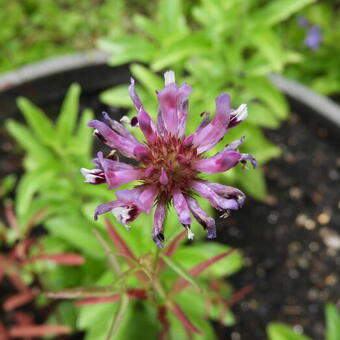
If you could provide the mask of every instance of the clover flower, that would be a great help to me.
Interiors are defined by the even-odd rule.
[[[117,200],[99,205],[95,212],[95,219],[101,214],[111,211],[118,221],[126,227],[142,213],[149,213],[155,204],[152,237],[157,246],[162,248],[165,240],[163,229],[168,207],[172,202],[180,222],[188,230],[188,238],[192,239],[194,235],[190,228],[192,222],[191,215],[200,223],[207,232],[207,238],[216,238],[215,221],[201,207],[193,195],[196,193],[209,200],[212,206],[227,216],[230,210],[236,210],[243,206],[245,196],[243,192],[235,188],[208,181],[200,177],[200,174],[212,174],[226,171],[240,163],[250,161],[255,168],[256,162],[252,155],[237,152],[245,137],[231,143],[211,158],[205,158],[203,153],[214,147],[230,129],[242,122],[247,116],[247,107],[244,103],[235,111],[229,110],[230,98],[228,94],[222,94],[216,98],[216,113],[213,119],[209,121],[209,114],[205,113],[201,123],[193,134],[185,136],[185,130],[188,112],[188,97],[192,90],[189,85],[183,84],[180,88],[176,84],[173,70],[165,73],[165,88],[157,93],[159,105],[157,122],[154,122],[143,106],[135,90],[134,80],[132,78],[129,92],[138,115],[131,120],[131,125],[139,127],[145,136],[146,142],[140,142],[120,123],[112,119],[104,112],[104,122],[95,120],[89,122],[88,126],[94,128],[94,135],[114,150],[106,157],[99,151],[93,162],[96,168],[91,170],[81,169],[87,183],[96,184],[106,183],[109,189],[115,189],[124,184],[140,180],[139,185],[130,190],[120,190],[115,192]],[[139,166],[120,162],[116,155],[116,151],[139,162]]]

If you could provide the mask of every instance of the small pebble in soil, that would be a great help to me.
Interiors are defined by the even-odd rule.
[[[308,260],[304,257],[299,257],[297,261],[300,268],[304,269],[308,268],[309,264]]]
[[[301,334],[302,334],[304,330],[302,326],[300,325],[295,325],[293,328],[296,333]]]
[[[338,181],[339,179],[339,172],[335,169],[330,169],[328,174],[329,178],[333,181]]]
[[[279,212],[275,210],[273,211],[271,211],[267,217],[267,220],[269,224],[276,224],[278,222],[279,218]]]
[[[245,257],[244,260],[244,266],[246,267],[250,267],[253,263],[252,258],[250,257]]]
[[[303,192],[301,188],[297,187],[291,187],[289,190],[289,194],[290,198],[294,200],[298,200],[302,198],[303,194]]]
[[[253,310],[257,310],[258,306],[258,302],[254,299],[251,299],[248,303],[248,305],[249,309]]]
[[[288,246],[288,249],[290,253],[294,253],[298,252],[301,248],[301,243],[297,241],[295,241],[291,242]]]
[[[312,252],[316,252],[319,251],[320,247],[318,243],[316,242],[310,242],[308,248],[309,246],[309,248]]]
[[[323,225],[328,224],[330,222],[331,216],[328,212],[323,212],[319,214],[317,218],[318,223],[322,224]]]
[[[294,269],[290,269],[292,270],[289,270],[289,275],[291,279],[298,279],[299,277],[300,276],[298,271]]]
[[[274,206],[272,205],[277,205],[278,200],[276,199],[278,198],[273,195],[268,194],[265,198],[264,201],[267,205]]]
[[[315,221],[311,219],[306,215],[301,213],[296,217],[296,221],[297,225],[303,227],[308,230],[312,230],[315,229],[316,225]]]
[[[329,275],[325,278],[325,284],[329,286],[334,286],[337,282],[337,277],[334,273]]]
[[[290,152],[285,152],[283,155],[284,162],[285,160],[288,163],[295,163],[296,161],[296,157]]]
[[[331,249],[329,250],[336,250],[334,251],[340,250],[340,236],[334,231],[328,228],[325,228],[325,227],[321,229],[319,234],[322,239],[327,247]]]
[[[315,204],[319,204],[322,201],[323,197],[319,192],[313,192],[311,196],[312,199]]]
[[[340,157],[337,157],[336,160],[336,166],[340,168]]]
[[[231,333],[231,340],[241,340],[241,336],[238,332],[235,332]]]
[[[315,300],[319,298],[319,292],[316,288],[312,288],[308,290],[307,297],[311,300]]]

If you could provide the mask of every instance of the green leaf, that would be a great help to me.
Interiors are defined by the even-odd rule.
[[[157,55],[154,61],[151,65],[151,67],[154,71],[158,71],[163,70],[166,68],[175,68],[177,63],[191,59],[193,56],[198,57],[202,55],[211,53],[211,43],[204,35],[200,34],[192,34],[180,40],[176,40],[170,45],[160,51]]]
[[[100,322],[101,319],[104,318],[108,321],[105,323],[109,324],[109,320],[110,320],[117,307],[117,304],[113,303],[111,304],[97,304],[78,307],[80,312],[77,321],[77,327],[80,329],[89,329],[93,326]],[[106,286],[112,284],[112,273],[109,271],[105,271],[99,278],[95,278],[91,282],[95,282],[95,286]],[[108,332],[108,325],[104,331],[104,332]]]
[[[178,262],[172,258],[169,257],[162,254],[161,255],[162,259],[166,262],[169,267],[175,271],[178,275],[182,277],[194,286],[198,288],[199,288],[199,286],[195,279],[191,276],[185,268]]]
[[[207,313],[206,309],[210,309],[210,305],[208,308],[206,302],[208,298],[206,292],[195,292],[192,290],[186,289],[179,294],[175,299],[183,310],[183,311],[194,325],[198,327],[203,333],[202,335],[195,335],[194,338],[195,340],[202,339],[216,339],[216,335],[213,328],[211,323],[206,316],[204,317]],[[171,332],[174,336],[170,339],[186,339],[186,337],[179,337],[177,332],[175,330]],[[171,322],[170,328],[174,327],[173,326],[173,322]],[[168,319],[172,321],[172,317]]]
[[[32,103],[27,99],[23,97],[19,97],[17,100],[17,104],[19,107],[27,122],[32,129],[39,140],[43,143],[50,146],[53,142],[53,137],[55,134],[55,130],[51,121],[43,111]]]
[[[253,169],[249,169],[249,170],[237,168],[237,180],[242,186],[244,190],[255,198],[260,200],[265,198],[266,193],[267,193],[265,180],[264,175],[259,168]]]
[[[74,216],[60,216],[51,218],[46,221],[46,227],[52,235],[54,235],[62,239],[70,245],[80,250],[89,256],[95,258],[99,259],[103,259],[105,254],[101,246],[94,236],[90,229],[94,226],[79,216],[75,214]]]
[[[69,88],[65,98],[62,105],[61,111],[58,117],[56,126],[57,130],[57,135],[60,143],[65,144],[71,137],[74,130],[77,119],[79,107],[79,98],[81,90],[80,86],[77,84],[72,84]]]
[[[135,35],[128,35],[118,38],[114,39],[113,41],[103,40],[99,40],[98,45],[99,48],[111,54],[109,61],[110,66],[115,66],[125,64],[134,61],[145,62],[149,62],[152,58],[154,54],[157,50],[155,46],[151,43],[150,43]]]
[[[211,258],[224,253],[230,250],[230,247],[214,242],[199,242],[195,241],[193,245],[178,248],[173,256],[176,261],[181,263],[187,270]],[[238,271],[242,266],[242,257],[239,252],[235,252],[215,263],[200,274],[198,278],[215,278],[228,276]]]
[[[116,333],[120,325],[121,325],[125,315],[127,312],[129,305],[129,299],[127,295],[123,294],[120,301],[113,319],[109,332],[107,336],[107,339],[111,339],[113,335],[116,335]]]
[[[139,30],[144,32],[145,33],[149,36],[157,40],[161,38],[161,32],[159,32],[158,26],[156,22],[149,18],[143,15],[137,14],[133,16],[133,21]]]
[[[272,322],[267,327],[267,333],[269,340],[312,340],[312,339],[304,335],[296,333],[292,329],[285,325],[284,324]]]
[[[132,74],[149,92],[153,94],[157,89],[161,89],[163,86],[163,82],[160,77],[155,74],[152,72],[147,68],[141,65],[137,64],[132,64],[130,68]]]
[[[91,120],[93,120],[94,116],[93,111],[89,109],[85,109],[82,113],[78,127],[78,130],[74,139],[76,143],[75,148],[80,151],[79,152],[79,153],[89,157],[92,149],[93,141],[92,129],[87,126],[87,123]]]
[[[271,64],[271,72],[282,72],[285,60],[285,54],[283,49],[281,45],[281,41],[277,35],[269,29],[264,29],[262,30],[257,30],[253,35],[252,43],[255,45],[260,52],[266,59],[267,63]]]
[[[157,15],[158,22],[159,26],[159,30],[161,30],[163,40],[165,40],[167,36],[172,35],[178,35],[187,31],[185,19],[182,8],[182,0],[160,0]]]
[[[325,308],[326,326],[326,340],[340,340],[340,314],[335,305],[328,303]]]
[[[33,157],[35,161],[37,161],[41,163],[45,163],[53,158],[53,157],[49,150],[37,140],[37,139],[27,127],[13,120],[7,120],[5,124],[7,129],[10,133],[16,140],[21,146],[21,147],[29,153],[29,156]]]
[[[40,189],[55,177],[55,173],[53,169],[48,169],[44,171],[41,169],[34,171],[28,172],[22,176],[17,188],[16,193],[16,210],[19,216],[20,215],[24,214],[28,209],[36,192]]]
[[[263,8],[256,13],[252,19],[254,22],[258,22],[260,25],[267,26],[272,26],[290,17],[290,16],[304,8],[306,6],[316,1],[314,0],[274,0],[276,1],[271,1]]]
[[[0,185],[0,197],[4,197],[13,190],[17,179],[16,175],[12,174],[6,176],[1,180]]]
[[[277,89],[274,86],[269,80],[264,77],[251,77],[253,78],[248,77],[244,82],[244,86],[246,87],[246,91],[250,93],[254,97],[259,99],[268,105],[268,106],[276,116],[279,119],[286,119],[288,115],[289,110],[287,102],[284,97],[282,93]]]
[[[209,318],[223,324],[225,326],[231,326],[235,324],[235,318],[231,310],[228,310],[222,309],[220,304],[211,304],[209,307]]]
[[[260,103],[252,102],[251,101],[248,105],[248,109],[249,115],[247,119],[248,122],[257,126],[269,128],[273,129],[277,129],[279,127],[280,123],[279,121],[273,112],[266,106]]]
[[[129,108],[133,107],[133,104],[129,95],[128,90],[128,85],[126,84],[122,84],[124,85],[119,85],[105,91],[100,94],[100,100],[104,103],[111,106],[116,107]]]

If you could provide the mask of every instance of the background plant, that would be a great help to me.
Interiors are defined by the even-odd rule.
[[[328,303],[325,307],[325,319],[326,323],[325,336],[325,340],[340,340],[340,314],[337,308],[334,304]],[[311,340],[311,338],[303,334],[300,334],[296,332],[291,328],[281,323],[273,323],[268,324],[267,333],[270,340]]]
[[[53,309],[52,304],[45,299],[39,299],[39,294],[44,288],[45,290],[43,276],[56,264],[76,266],[82,264],[84,259],[80,255],[72,253],[49,253],[49,250],[44,248],[38,237],[31,236],[32,229],[38,224],[44,213],[44,209],[39,211],[31,217],[29,221],[24,225],[20,225],[17,220],[11,203],[8,200],[5,204],[5,212],[7,224],[0,222],[0,284],[2,295],[0,310],[1,315],[0,326],[0,335],[1,339],[20,338],[29,336],[34,337],[40,337],[46,335],[56,335],[69,333],[71,328],[58,324],[41,324],[48,319],[48,311]],[[20,308],[30,303],[30,308],[35,313],[30,313]],[[39,313],[41,317],[37,317]]]
[[[294,16],[285,27],[278,27],[278,32],[281,36],[282,40],[287,47],[296,51],[300,56],[300,61],[295,64],[289,65],[285,71],[286,75],[299,81],[319,92],[327,95],[340,94],[340,85],[339,62],[337,57],[340,51],[338,42],[340,38],[340,9],[332,2],[320,1],[304,9],[298,16]],[[313,51],[303,44],[306,34],[306,30],[298,26],[297,21],[300,17],[305,18],[311,25],[315,25],[319,27],[321,32],[321,40],[320,47]]]
[[[81,0],[77,1],[63,0],[56,1],[50,0],[30,0],[24,1],[16,0],[10,1],[0,0],[1,11],[0,16],[1,27],[0,32],[0,47],[2,54],[0,61],[0,73],[21,65],[39,60],[47,57],[79,50],[86,50],[94,48],[96,39],[102,34],[117,34],[127,22],[124,15],[127,9],[133,8],[137,2],[132,0],[127,1],[121,0],[107,0],[103,1],[91,0]],[[139,8],[146,8],[146,2],[139,2]]]
[[[132,74],[142,85],[144,89],[142,99],[150,103],[155,88],[159,89],[160,79],[155,73],[171,69],[175,70],[179,77],[197,89],[191,96],[191,122],[188,127],[193,126],[200,120],[199,112],[212,110],[211,98],[215,98],[219,93],[224,92],[231,94],[235,107],[242,103],[248,103],[250,113],[248,121],[237,131],[238,135],[251,136],[251,140],[245,141],[243,150],[254,155],[261,165],[280,154],[279,148],[268,141],[262,132],[262,128],[278,128],[282,120],[287,118],[288,110],[287,104],[281,93],[268,81],[267,76],[270,72],[282,72],[286,65],[297,61],[299,56],[293,51],[285,49],[278,36],[272,28],[314,0],[285,1],[277,1],[263,4],[259,1],[201,1],[199,5],[192,8],[192,16],[184,16],[181,0],[160,0],[156,14],[151,18],[137,14],[132,19],[136,31],[131,34],[100,40],[99,47],[111,53],[109,64],[114,66],[132,62],[140,62],[148,66],[133,64],[130,69]],[[265,184],[261,170],[252,171],[239,175],[240,168],[218,176],[224,178],[225,182],[239,184],[256,198],[262,198],[266,195]],[[106,104],[130,108],[131,106],[121,86],[103,93],[101,98]],[[236,138],[232,132],[227,137],[229,141]],[[154,108],[148,112],[157,112]]]

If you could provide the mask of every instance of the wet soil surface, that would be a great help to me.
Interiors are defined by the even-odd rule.
[[[220,338],[236,340],[259,340],[266,339],[265,326],[272,321],[283,322],[293,327],[298,332],[303,332],[315,340],[324,339],[324,302],[340,303],[340,279],[337,275],[340,265],[340,134],[335,134],[325,127],[319,121],[293,114],[288,122],[278,131],[268,131],[267,136],[283,150],[282,158],[269,162],[265,168],[268,187],[268,196],[264,203],[249,199],[243,209],[235,213],[227,220],[219,220],[219,240],[240,248],[244,252],[246,265],[240,272],[229,279],[237,289],[251,283],[255,289],[234,307],[237,322],[235,326],[224,330]]]

